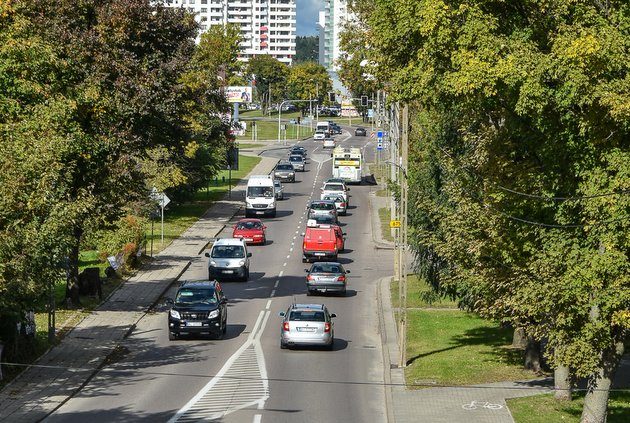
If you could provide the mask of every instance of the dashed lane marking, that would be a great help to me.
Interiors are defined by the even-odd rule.
[[[280,271],[278,277],[282,277],[284,273],[284,271]]]
[[[262,421],[262,415],[260,414],[255,414],[252,423],[261,423]]]
[[[270,304],[271,306],[272,301],[273,300],[269,299],[266,304],[265,309],[268,310],[270,309]]]
[[[275,289],[276,288],[279,286],[279,282],[281,281],[277,280],[276,280],[273,288]]]
[[[271,292],[270,297],[274,297],[276,293],[276,291],[274,288]]]

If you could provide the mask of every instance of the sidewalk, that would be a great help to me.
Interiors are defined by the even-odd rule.
[[[159,299],[169,286],[181,276],[193,259],[199,256],[209,242],[222,230],[224,226],[240,209],[247,181],[242,180],[233,190],[231,198],[218,201],[190,228],[155,257],[152,262],[141,269],[109,297],[101,306],[82,321],[56,346],[50,350],[3,389],[0,393],[0,421],[23,422],[33,422],[42,420],[69,399],[93,377],[116,346],[122,340],[132,331],[136,324]],[[263,157],[260,163],[252,170],[250,174],[269,174],[278,160]]]

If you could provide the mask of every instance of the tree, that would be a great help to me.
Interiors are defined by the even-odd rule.
[[[307,62],[294,65],[291,67],[289,76],[287,79],[287,93],[289,98],[295,100],[318,100],[318,105],[321,105],[329,101],[327,93],[332,90],[332,82],[326,69],[321,65],[314,62]],[[301,109],[306,109],[309,107],[308,103],[296,103],[296,106]]]
[[[294,57],[293,63],[295,64],[312,61],[317,62],[319,55],[319,36],[296,36],[296,54]]]
[[[288,66],[269,55],[259,55],[250,59],[247,68],[247,74],[251,76],[255,82],[255,85],[258,97],[263,106],[263,112],[269,104],[285,97],[285,85],[289,70]]]
[[[362,21],[366,23],[370,58],[376,62],[374,78],[386,84],[393,97],[411,103],[414,116],[410,164],[411,237],[421,271],[438,290],[459,297],[462,306],[525,329],[535,339],[548,341],[546,353],[553,367],[567,367],[590,382],[582,417],[583,422],[604,422],[609,388],[628,337],[630,296],[629,224],[630,153],[626,142],[630,134],[630,81],[628,70],[628,4],[618,1],[592,3],[561,1],[541,6],[540,2],[429,2],[368,0],[355,2]]]

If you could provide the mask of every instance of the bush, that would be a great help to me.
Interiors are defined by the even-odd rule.
[[[105,259],[109,256],[115,255],[121,252],[123,253],[123,262],[125,266],[133,266],[139,250],[143,244],[147,223],[147,219],[132,215],[128,215],[118,220],[111,228],[99,232],[98,249],[102,258]]]

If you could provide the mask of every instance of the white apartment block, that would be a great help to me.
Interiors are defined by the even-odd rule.
[[[290,65],[296,52],[296,0],[164,0],[165,5],[171,7],[182,7],[195,14],[196,20],[200,23],[202,31],[206,30],[213,25],[235,24],[240,26],[242,38],[240,60],[247,61],[253,57],[260,55],[270,55],[280,61]]]
[[[331,72],[336,72],[338,69],[336,62],[339,58],[341,53],[340,44],[340,35],[345,23],[353,18],[347,7],[347,0],[324,0],[323,9],[319,14],[319,20],[317,24],[320,39],[319,58],[319,62]]]

